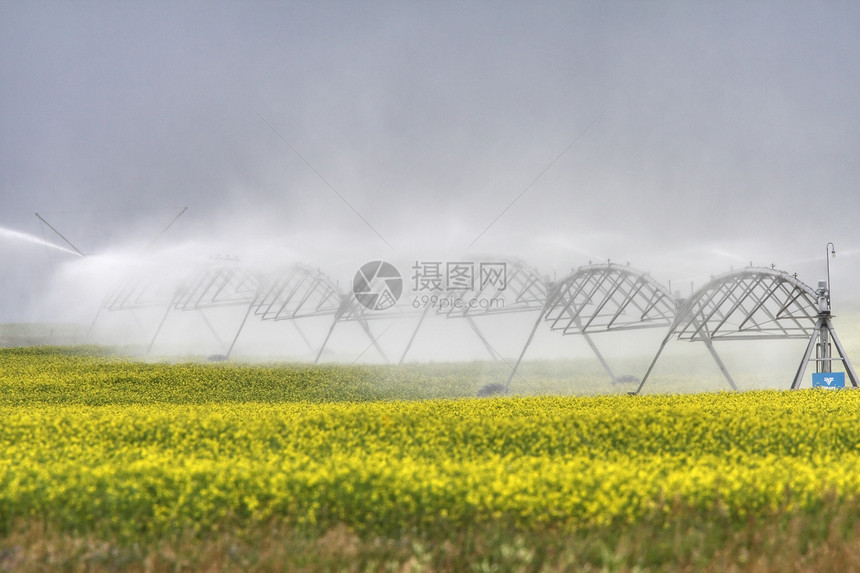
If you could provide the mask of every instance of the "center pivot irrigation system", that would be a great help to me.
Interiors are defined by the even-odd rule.
[[[608,263],[581,267],[549,289],[549,294],[507,382],[508,389],[517,369],[541,322],[547,322],[553,331],[583,336],[613,381],[627,381],[618,379],[591,339],[590,334],[649,328],[667,328],[667,332],[652,361],[633,394],[640,393],[665,347],[671,339],[704,343],[732,389],[738,388],[713,344],[718,341],[741,340],[808,339],[808,345],[791,386],[798,389],[813,353],[816,349],[817,373],[831,373],[832,361],[841,361],[853,387],[858,387],[858,378],[832,325],[828,280],[820,282],[816,291],[788,273],[772,268],[751,267],[716,276],[687,299],[672,295],[669,290],[646,274],[628,267]],[[830,339],[838,352],[838,357],[833,356]]]
[[[145,308],[164,308],[164,313],[148,345],[147,353],[151,352],[170,315],[177,312],[197,312],[217,341],[225,350],[225,354],[213,356],[222,359],[229,358],[249,318],[253,316],[262,321],[290,321],[308,345],[313,347],[298,324],[299,320],[317,317],[333,317],[334,321],[325,342],[319,348],[316,355],[318,361],[336,323],[343,320],[352,320],[360,324],[375,345],[376,340],[370,331],[361,306],[357,304],[351,295],[342,294],[331,280],[318,270],[298,264],[256,275],[235,259],[215,258],[207,267],[171,288],[161,288],[157,279],[136,277],[121,285],[105,299],[100,310],[122,310],[133,311]],[[207,317],[214,308],[241,307],[245,311],[227,345]]]
[[[265,321],[290,321],[319,362],[338,324],[356,323],[385,362],[389,359],[370,326],[371,321],[418,318],[398,361],[403,363],[429,314],[465,322],[481,341],[492,358],[504,360],[479,327],[483,317],[510,313],[538,313],[503,389],[507,392],[541,324],[557,334],[582,336],[613,383],[639,383],[631,394],[640,394],[668,343],[673,340],[703,343],[732,389],[738,388],[716,348],[716,342],[763,340],[802,339],[809,341],[790,388],[799,389],[810,361],[814,361],[817,376],[832,374],[832,362],[842,362],[842,369],[853,387],[858,388],[858,377],[833,326],[830,295],[829,257],[836,254],[832,243],[827,243],[827,276],[815,290],[791,274],[773,267],[749,267],[716,276],[685,299],[641,270],[608,262],[581,266],[559,281],[551,281],[521,261],[493,259],[478,260],[475,264],[505,265],[505,281],[485,283],[476,288],[448,289],[446,296],[456,299],[489,300],[497,302],[486,306],[397,303],[383,310],[371,310],[353,293],[340,290],[337,283],[316,268],[297,264],[256,272],[235,259],[215,257],[200,269],[183,272],[181,279],[149,270],[127,280],[105,297],[90,331],[104,311],[129,311],[141,329],[146,330],[134,312],[144,309],[163,309],[161,320],[149,339],[148,354],[174,312],[196,313],[225,352],[216,358],[228,359],[250,317]],[[665,329],[665,335],[643,376],[616,375],[593,337],[644,329]],[[236,306],[243,309],[229,338],[223,339],[208,317],[214,309]],[[331,321],[322,342],[315,346],[298,326],[302,320],[316,317]]]
[[[234,260],[214,259],[207,268],[187,280],[180,288],[165,288],[153,280],[134,279],[105,298],[102,309],[108,311],[164,308],[164,314],[149,343],[150,351],[172,312],[197,312],[226,352],[218,357],[229,358],[249,317],[265,321],[291,321],[319,361],[338,324],[352,322],[359,325],[381,357],[389,359],[370,326],[371,321],[418,318],[399,360],[402,364],[429,314],[466,322],[483,343],[491,357],[502,359],[479,327],[483,317],[505,313],[538,313],[505,385],[507,391],[540,326],[560,334],[582,336],[613,383],[639,383],[631,394],[640,394],[666,346],[672,339],[703,343],[731,388],[738,388],[716,348],[718,341],[804,339],[809,341],[790,388],[798,389],[811,360],[819,373],[831,373],[832,361],[840,361],[852,386],[858,387],[858,377],[833,327],[828,282],[823,280],[815,290],[790,274],[774,268],[750,267],[716,276],[685,300],[647,274],[624,264],[585,264],[557,282],[550,281],[519,261],[507,261],[508,283],[471,291],[471,295],[501,300],[505,303],[481,308],[396,305],[389,310],[375,311],[359,304],[354,294],[341,292],[334,281],[318,270],[299,264],[257,275]],[[597,336],[646,329],[666,329],[663,339],[643,376],[617,375],[594,341]],[[245,308],[228,345],[219,335],[206,316],[211,309],[232,306]],[[315,347],[299,327],[300,320],[326,316],[331,322],[323,341]]]

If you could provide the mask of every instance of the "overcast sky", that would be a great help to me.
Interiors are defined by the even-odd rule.
[[[193,241],[211,248],[212,254],[266,252],[277,245],[310,265],[348,259],[348,267],[329,269],[349,281],[349,269],[368,259],[444,258],[456,253],[504,253],[532,262],[544,272],[562,274],[594,257],[627,260],[665,280],[687,280],[753,263],[797,271],[809,285],[823,277],[825,242],[836,243],[834,293],[849,294],[848,276],[860,279],[860,244],[860,4],[850,2],[47,2],[13,0],[0,3],[0,227],[65,244],[33,215],[37,211],[81,250],[95,254],[153,240],[184,206],[189,209],[158,241],[162,245]],[[7,236],[0,236],[3,270],[0,321],[27,319],[23,311],[59,267],[74,257]]]

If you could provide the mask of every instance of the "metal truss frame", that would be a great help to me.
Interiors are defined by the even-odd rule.
[[[351,293],[348,295],[342,294],[333,280],[319,270],[305,265],[296,264],[273,274],[268,280],[261,281],[261,287],[257,295],[249,307],[245,319],[252,313],[263,321],[290,321],[315,355],[314,363],[318,363],[338,322],[349,321],[356,321],[386,361],[386,357],[370,329],[365,316],[366,309],[355,301]],[[298,319],[332,316],[333,320],[322,343],[317,348],[310,342],[299,326]]]
[[[142,309],[171,304],[176,292],[169,290],[167,286],[151,281],[138,280],[124,284],[106,296],[103,300],[101,308],[108,311]]]
[[[389,361],[387,356],[378,341],[379,336],[375,336],[371,330],[368,321],[368,310],[356,300],[353,293],[340,295],[339,303],[332,322],[324,340],[317,353],[314,363],[318,363],[338,323],[343,322],[352,321],[356,322],[370,339],[371,344],[387,363]]]
[[[722,340],[808,338],[814,326],[817,314],[817,295],[813,289],[788,273],[770,268],[751,267],[742,270],[729,272],[714,278],[688,300],[675,325],[674,331],[679,340]]]
[[[378,351],[386,358],[364,318],[364,308],[357,304],[352,295],[344,295],[330,278],[319,270],[303,265],[294,265],[266,283],[254,305],[254,314],[262,320],[271,320],[275,321],[290,320],[304,340],[316,354],[314,362],[318,363],[338,322],[350,320],[357,321]],[[332,316],[333,320],[322,343],[316,348],[310,344],[298,324],[297,319],[317,317]]]
[[[226,346],[205,314],[204,309],[252,305],[258,294],[260,286],[258,277],[241,266],[238,261],[231,259],[216,259],[217,264],[212,264],[193,279],[180,288],[167,308],[151,340],[146,352],[150,353],[171,311],[197,311],[207,327],[221,346]],[[224,356],[229,357],[247,318],[247,311]]]
[[[335,314],[340,306],[341,295],[333,281],[320,271],[303,265],[293,265],[265,283],[254,305],[254,314],[262,320],[291,320],[308,317]]]
[[[135,280],[128,281],[118,287],[104,298],[88,330],[87,337],[91,334],[103,310],[110,311],[129,311],[141,330],[146,331],[133,311],[139,310],[165,307],[170,308],[176,296],[176,286],[158,282],[151,277],[138,276]]]
[[[193,282],[189,283],[177,293],[172,305],[172,309],[185,311],[224,306],[246,305],[256,297],[260,286],[258,277],[240,266],[229,266],[220,264],[207,269]]]
[[[582,335],[612,380],[618,379],[590,336],[599,332],[624,331],[664,327],[672,323],[677,313],[677,301],[667,288],[654,280],[649,274],[624,265],[605,263],[582,266],[556,284],[551,285],[548,296],[506,384],[507,390],[541,322],[548,322],[551,330],[566,335],[575,334]]]
[[[666,287],[657,282],[646,273],[627,266],[611,263],[582,266],[558,284],[557,298],[547,310],[545,320],[550,323],[551,330],[567,334],[591,334],[600,332],[630,330],[665,326],[671,323],[677,311],[676,300]]]
[[[714,277],[684,302],[661,344],[637,390],[630,394],[637,394],[641,391],[669,340],[674,336],[680,340],[704,342],[733,389],[737,387],[713,347],[714,341],[737,340],[810,339],[807,355],[801,363],[801,370],[805,370],[815,340],[822,327],[832,333],[834,341],[838,341],[829,319],[821,316],[816,291],[792,275],[772,267],[750,267]],[[843,357],[855,387],[857,379],[843,352]],[[799,385],[800,371],[792,387]]]

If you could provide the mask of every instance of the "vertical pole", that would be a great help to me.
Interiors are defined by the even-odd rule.
[[[819,281],[816,293],[818,296],[818,320],[816,324],[819,333],[818,338],[818,346],[816,372],[821,373],[827,373],[831,372],[831,356],[829,340],[829,329],[828,325],[831,312],[829,285],[829,258],[826,258],[828,276],[826,281]]]
[[[807,369],[808,363],[820,333],[821,326],[824,321],[824,317],[820,314],[818,320],[812,333],[804,355],[791,386],[792,391],[793,390],[799,389],[801,384],[803,375]]]
[[[827,323],[830,321],[825,320],[819,330],[819,358],[817,371],[821,373],[828,373],[832,372],[831,355],[831,350],[829,340],[829,327]]]
[[[830,269],[829,258],[826,258],[827,264],[827,268],[826,272],[827,280],[826,286],[827,290],[826,297],[827,295],[827,307],[828,311],[831,310],[831,288],[830,273]],[[835,251],[834,254],[835,256]]]

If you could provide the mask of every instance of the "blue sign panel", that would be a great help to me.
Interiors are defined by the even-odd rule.
[[[829,373],[813,373],[813,379],[812,384],[813,388],[821,388],[828,389],[845,388],[845,372],[831,372]]]

